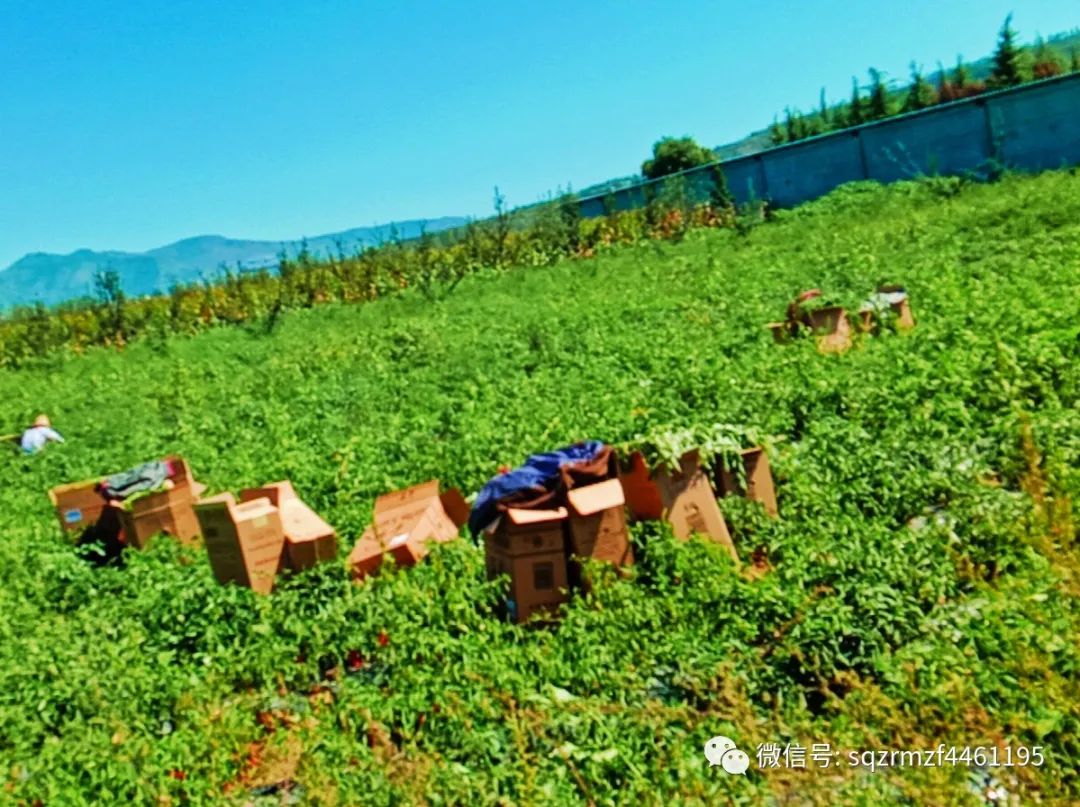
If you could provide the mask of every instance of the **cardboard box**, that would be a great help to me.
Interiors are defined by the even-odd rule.
[[[785,321],[783,322],[777,322],[767,323],[766,327],[770,330],[774,342],[778,344],[786,343],[790,339],[792,326],[790,322]]]
[[[413,566],[427,554],[430,541],[447,542],[458,537],[460,529],[468,520],[470,508],[458,490],[450,489],[440,494],[438,479],[380,496],[375,503],[372,525],[365,532],[350,554],[349,562],[355,577],[362,577],[378,568],[382,561],[381,554],[390,553],[399,565]]]
[[[106,500],[95,490],[100,480],[96,479],[54,487],[47,494],[56,512],[62,529],[66,531],[84,530],[94,525],[98,520],[106,504]]]
[[[671,523],[674,536],[685,541],[696,533],[708,537],[727,548],[734,561],[738,564],[738,556],[707,476],[701,466],[699,452],[695,450],[686,453],[680,460],[680,468],[673,470],[662,467],[654,475],[656,484],[663,506],[664,519]]]
[[[679,470],[673,471],[663,468],[651,472],[641,452],[634,452],[629,458],[629,470],[623,470],[620,476],[628,508],[634,520],[665,520],[669,522],[676,537],[685,540],[695,533],[700,533],[726,546],[738,564],[738,557],[707,477],[700,465],[700,454],[696,451],[690,451],[681,458]]]
[[[191,507],[191,502],[204,492],[206,487],[195,481],[187,462],[178,456],[165,459],[173,468],[167,487],[132,500],[129,507],[117,501],[115,517],[120,522],[126,543],[141,549],[155,533],[164,532],[184,541],[192,541],[199,535],[198,524]],[[96,524],[109,501],[96,490],[103,478],[59,486],[49,491],[49,496],[64,530],[84,530]]]
[[[879,286],[874,294],[859,310],[860,324],[860,330],[864,332],[876,332],[878,328],[878,312],[880,305],[887,304],[893,315],[895,327],[899,330],[907,330],[916,326],[911,310],[908,296],[903,286],[891,284]]]
[[[915,322],[910,307],[908,299],[906,297],[902,300],[892,304],[890,306],[896,318],[895,321],[896,327],[901,330],[907,330],[915,327]]]
[[[568,564],[565,529],[569,513],[565,507],[552,510],[508,509],[484,535],[487,575],[490,580],[506,573],[510,578],[507,607],[512,619],[519,623],[528,620],[535,612],[555,609],[569,597]]]
[[[873,333],[875,326],[874,310],[862,309],[858,313],[859,317],[858,330],[862,333]]]
[[[752,447],[741,452],[746,479],[746,489],[740,485],[737,474],[725,467],[721,461],[717,460],[714,476],[717,482],[718,493],[721,497],[729,495],[740,495],[761,503],[768,515],[774,518],[778,517],[778,510],[773,479],[768,458],[761,447]]]
[[[268,498],[279,510],[286,541],[286,566],[295,572],[310,568],[321,562],[333,560],[337,557],[337,539],[335,530],[298,497],[290,481],[285,480],[258,488],[243,490],[240,495],[241,501],[250,501],[260,498]]]
[[[851,329],[845,309],[839,306],[832,306],[810,311],[810,320],[811,328],[818,337],[818,349],[822,352],[843,352],[851,346]]]
[[[387,547],[375,536],[374,531],[369,529],[359,539],[350,553],[348,560],[349,567],[355,579],[360,579],[376,573],[381,565],[387,552]]]
[[[260,498],[237,504],[231,492],[197,502],[194,508],[215,577],[221,584],[234,583],[248,587],[258,593],[267,594],[271,591],[282,561],[285,544],[284,530],[278,510],[268,498]]]
[[[200,533],[199,523],[192,508],[194,503],[205,490],[205,486],[195,480],[188,464],[181,457],[169,457],[164,460],[172,466],[172,475],[168,478],[166,487],[134,499],[122,506],[121,519],[126,544],[141,549],[145,548],[152,537],[159,533],[167,534],[185,543],[195,543]]]
[[[189,544],[195,543],[200,533],[199,523],[193,509],[193,500],[174,501],[150,510],[143,509],[139,512],[125,510],[118,502],[110,505],[118,508],[125,544],[143,550],[155,535],[164,534]]]
[[[570,490],[567,495],[570,516],[568,522],[571,552],[577,557],[603,561],[622,567],[633,565],[633,554],[626,523],[625,496],[621,483],[616,478],[602,482]]]
[[[623,487],[626,505],[633,519],[639,521],[661,520],[663,516],[663,504],[660,494],[644,456],[639,452],[633,452],[628,459],[628,469],[620,469],[619,479]]]

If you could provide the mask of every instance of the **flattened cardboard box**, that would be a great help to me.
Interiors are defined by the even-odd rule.
[[[508,609],[515,622],[524,622],[535,612],[552,610],[568,599],[568,564],[565,528],[569,513],[564,507],[553,510],[530,510],[509,508],[485,534],[485,556],[488,579],[494,579],[503,574],[510,575]]]
[[[278,508],[286,540],[286,564],[292,571],[300,571],[314,566],[321,562],[333,560],[337,555],[337,542],[336,531],[298,497],[290,481],[286,480],[258,488],[242,490],[240,495],[241,501],[249,501],[260,498],[267,498]]]
[[[391,554],[399,565],[412,566],[428,554],[430,541],[447,542],[457,538],[461,527],[468,520],[469,508],[459,491],[451,488],[440,494],[438,480],[431,481],[380,496],[375,502],[372,526],[367,529],[350,554],[349,562],[355,577],[362,577],[378,568],[385,553]]]
[[[626,522],[624,490],[618,479],[611,479],[603,482],[570,490],[567,495],[570,515],[568,524],[572,554],[577,557],[603,561],[621,568],[632,565],[634,560]],[[579,564],[571,563],[571,573],[575,583],[588,585],[588,581],[584,579]]]
[[[211,565],[217,580],[223,584],[232,582],[249,587],[258,593],[270,593],[282,560],[285,543],[284,531],[278,510],[266,497],[237,504],[232,494],[227,493],[199,502],[195,507]]]
[[[746,487],[744,491],[735,472],[726,468],[720,460],[716,462],[714,476],[717,482],[719,496],[740,495],[761,503],[769,516],[775,518],[779,516],[774,483],[768,457],[761,447],[752,447],[741,452],[746,479]]]

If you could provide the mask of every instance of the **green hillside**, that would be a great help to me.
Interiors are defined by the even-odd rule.
[[[44,410],[69,441],[35,458],[0,453],[0,803],[53,805],[104,804],[984,804],[987,788],[1001,787],[1021,803],[1075,803],[1080,798],[1079,561],[1071,502],[1080,492],[1080,181],[1072,171],[977,186],[954,180],[848,187],[748,231],[698,229],[678,244],[651,242],[552,267],[478,273],[437,302],[412,291],[364,305],[328,305],[286,315],[276,328],[226,327],[189,339],[154,339],[0,374],[0,432],[13,431]],[[497,621],[480,551],[465,540],[437,549],[424,564],[353,585],[343,564],[379,493],[434,477],[473,493],[503,464],[582,438],[624,441],[651,429],[713,423],[746,424],[770,436],[782,518],[774,522],[743,500],[722,502],[744,564],[739,572],[715,545],[676,542],[658,526],[635,527],[636,573],[572,602],[557,627],[517,627]],[[286,477],[342,534],[341,561],[282,583],[270,598],[216,585],[204,555],[161,540],[121,568],[94,568],[60,534],[44,492],[51,486],[128,467],[168,453],[182,453],[214,493]],[[918,328],[864,339],[845,355],[821,356],[808,340],[776,346],[763,325],[781,317],[794,292],[813,286],[852,309],[885,280],[909,287]],[[847,764],[848,751],[937,748],[937,744],[1042,750],[1043,766],[860,769]],[[842,757],[829,768],[758,770],[754,752],[760,743],[827,744]],[[745,778],[707,767],[701,748],[715,734],[731,736],[753,760]],[[293,781],[288,801],[270,785]]]

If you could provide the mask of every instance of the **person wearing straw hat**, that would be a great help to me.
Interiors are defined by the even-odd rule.
[[[20,443],[22,450],[25,454],[34,454],[42,450],[48,442],[64,443],[63,437],[52,428],[49,418],[42,414],[37,417],[32,426],[23,433]]]

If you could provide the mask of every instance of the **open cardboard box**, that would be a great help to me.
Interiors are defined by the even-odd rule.
[[[282,561],[285,543],[284,529],[278,509],[268,498],[257,498],[239,504],[230,492],[199,501],[194,507],[212,568],[216,578],[221,584],[234,583],[249,587],[258,593],[267,594],[271,592]]]
[[[163,460],[171,465],[172,472],[167,481],[169,486],[132,500],[127,504],[117,502],[125,543],[143,550],[154,535],[161,533],[169,535],[185,543],[195,543],[200,533],[199,524],[193,509],[193,504],[207,488],[195,480],[190,468],[184,458],[172,456]]]
[[[365,531],[350,554],[349,561],[354,577],[361,578],[376,571],[382,563],[383,555],[389,553],[399,565],[414,565],[428,553],[430,542],[447,542],[456,538],[469,516],[469,507],[459,491],[451,488],[440,494],[438,480],[431,480],[422,484],[380,496],[375,503],[372,525]]]
[[[767,454],[759,446],[742,450],[741,456],[746,478],[745,490],[740,484],[737,474],[724,466],[723,462],[717,459],[714,470],[714,477],[717,483],[718,496],[739,495],[761,503],[768,515],[774,518],[779,517],[774,483]]]
[[[817,337],[818,350],[823,353],[836,352],[842,352],[850,348],[852,342],[851,329],[845,308],[838,306],[831,306],[811,311],[809,315],[811,328]]]
[[[186,542],[194,541],[200,532],[191,505],[205,490],[205,486],[195,481],[189,466],[183,458],[172,456],[162,460],[171,464],[172,472],[168,479],[169,486],[134,499],[127,505],[121,502],[111,503],[96,489],[105,477],[59,486],[50,490],[48,495],[63,529],[67,531],[84,530],[96,524],[108,505],[116,509],[112,515],[119,521],[126,544],[143,549],[151,537],[159,532],[166,533]]]
[[[551,611],[567,600],[569,595],[568,562],[565,530],[569,514],[565,507],[554,509],[507,509],[484,534],[485,557],[488,580],[509,574],[510,582],[506,604],[511,620],[524,623],[536,611]]]
[[[95,490],[101,479],[94,479],[54,487],[48,493],[49,499],[55,510],[62,529],[66,531],[84,530],[96,524],[106,505],[106,500]]]
[[[737,565],[740,561],[707,476],[701,466],[699,452],[694,450],[682,455],[678,469],[662,467],[650,472],[643,456],[637,451],[630,458],[630,470],[621,476],[627,504],[635,520],[666,520],[671,524],[673,533],[679,539],[686,540],[696,533],[706,536],[726,547]]]
[[[291,481],[286,480],[261,487],[241,491],[240,498],[244,502],[266,497],[278,509],[286,539],[285,560],[287,567],[293,571],[299,571],[310,568],[322,562],[333,560],[337,557],[337,540],[335,530],[297,496]]]
[[[568,526],[572,556],[577,558],[603,561],[619,567],[632,566],[634,559],[626,519],[624,490],[618,479],[609,480],[569,490],[567,494],[569,515]],[[579,564],[572,562],[570,568],[572,583],[589,587]]]

